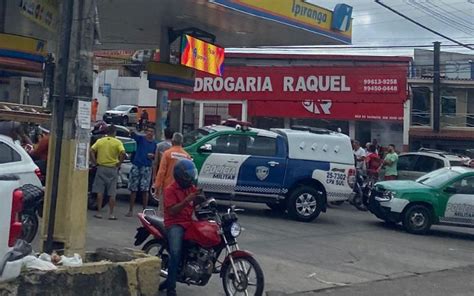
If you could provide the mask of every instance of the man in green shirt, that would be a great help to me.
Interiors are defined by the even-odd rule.
[[[395,151],[395,145],[391,143],[388,147],[388,152],[384,159],[385,174],[384,179],[385,180],[396,180],[398,175],[397,169],[398,157],[398,156]]]

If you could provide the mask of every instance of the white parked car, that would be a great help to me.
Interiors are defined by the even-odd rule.
[[[130,124],[135,124],[139,121],[138,107],[134,105],[119,105],[112,109],[107,111],[103,116],[103,120],[107,123],[122,124],[120,125],[127,126]]]
[[[40,180],[41,173],[40,170],[29,155],[18,143],[13,141],[10,137],[4,135],[0,135],[0,175],[12,174],[19,177],[20,186],[27,184],[31,184],[39,187],[43,187]]]

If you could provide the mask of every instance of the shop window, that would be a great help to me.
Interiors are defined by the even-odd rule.
[[[276,138],[273,138],[258,136],[254,137],[247,137],[247,141],[246,154],[254,156],[266,156],[268,157],[277,155],[276,154]]]
[[[0,164],[3,164],[8,163],[21,161],[21,156],[14,150],[11,147],[4,143],[0,143]]]

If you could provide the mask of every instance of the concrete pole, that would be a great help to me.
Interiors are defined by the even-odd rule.
[[[411,100],[407,100],[404,104],[404,108],[403,127],[403,152],[408,152],[409,150],[409,133],[411,122]]]
[[[204,125],[204,102],[200,101],[199,103],[198,101],[199,107],[199,115],[198,128],[203,127]]]
[[[352,139],[356,139],[356,126],[355,121],[349,121],[349,137]]]
[[[76,253],[84,255],[85,249],[87,210],[88,170],[87,166],[90,129],[77,125],[79,101],[91,101],[92,97],[93,81],[92,51],[94,38],[94,16],[90,14],[95,12],[93,0],[86,0],[76,1],[61,1],[62,11],[61,21],[67,22],[67,13],[72,12],[72,26],[68,27],[67,23],[61,24],[60,38],[58,44],[58,66],[55,75],[55,97],[53,109],[53,125],[48,158],[47,181],[42,232],[43,248],[48,251],[54,250],[63,250],[67,256]],[[68,9],[72,4],[72,11]],[[84,165],[81,169],[79,164]]]
[[[440,130],[440,110],[441,104],[440,100],[441,92],[440,67],[440,42],[434,42],[434,57],[433,80],[433,131],[437,134]]]
[[[242,106],[241,113],[242,113],[241,118],[242,121],[248,121],[248,102],[249,101],[245,100],[242,102]]]
[[[155,135],[157,140],[161,140],[163,137],[163,121],[164,123],[163,117],[165,104],[167,103],[168,97],[168,90],[164,89],[158,89],[157,94],[156,110],[155,131]],[[170,62],[170,54],[169,33],[169,29],[166,25],[161,27],[160,46],[160,61],[168,63]]]

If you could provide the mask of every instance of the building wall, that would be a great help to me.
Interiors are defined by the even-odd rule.
[[[4,0],[1,2],[5,2],[5,12],[4,27],[2,31],[6,33],[14,34],[32,37],[48,41],[47,44],[47,50],[50,52],[56,52],[57,41],[58,37],[57,30],[57,25],[55,28],[56,30],[50,30],[31,20],[25,16],[20,12],[19,1],[8,0]],[[60,17],[56,14],[56,18]],[[0,1],[0,5],[2,4]]]

